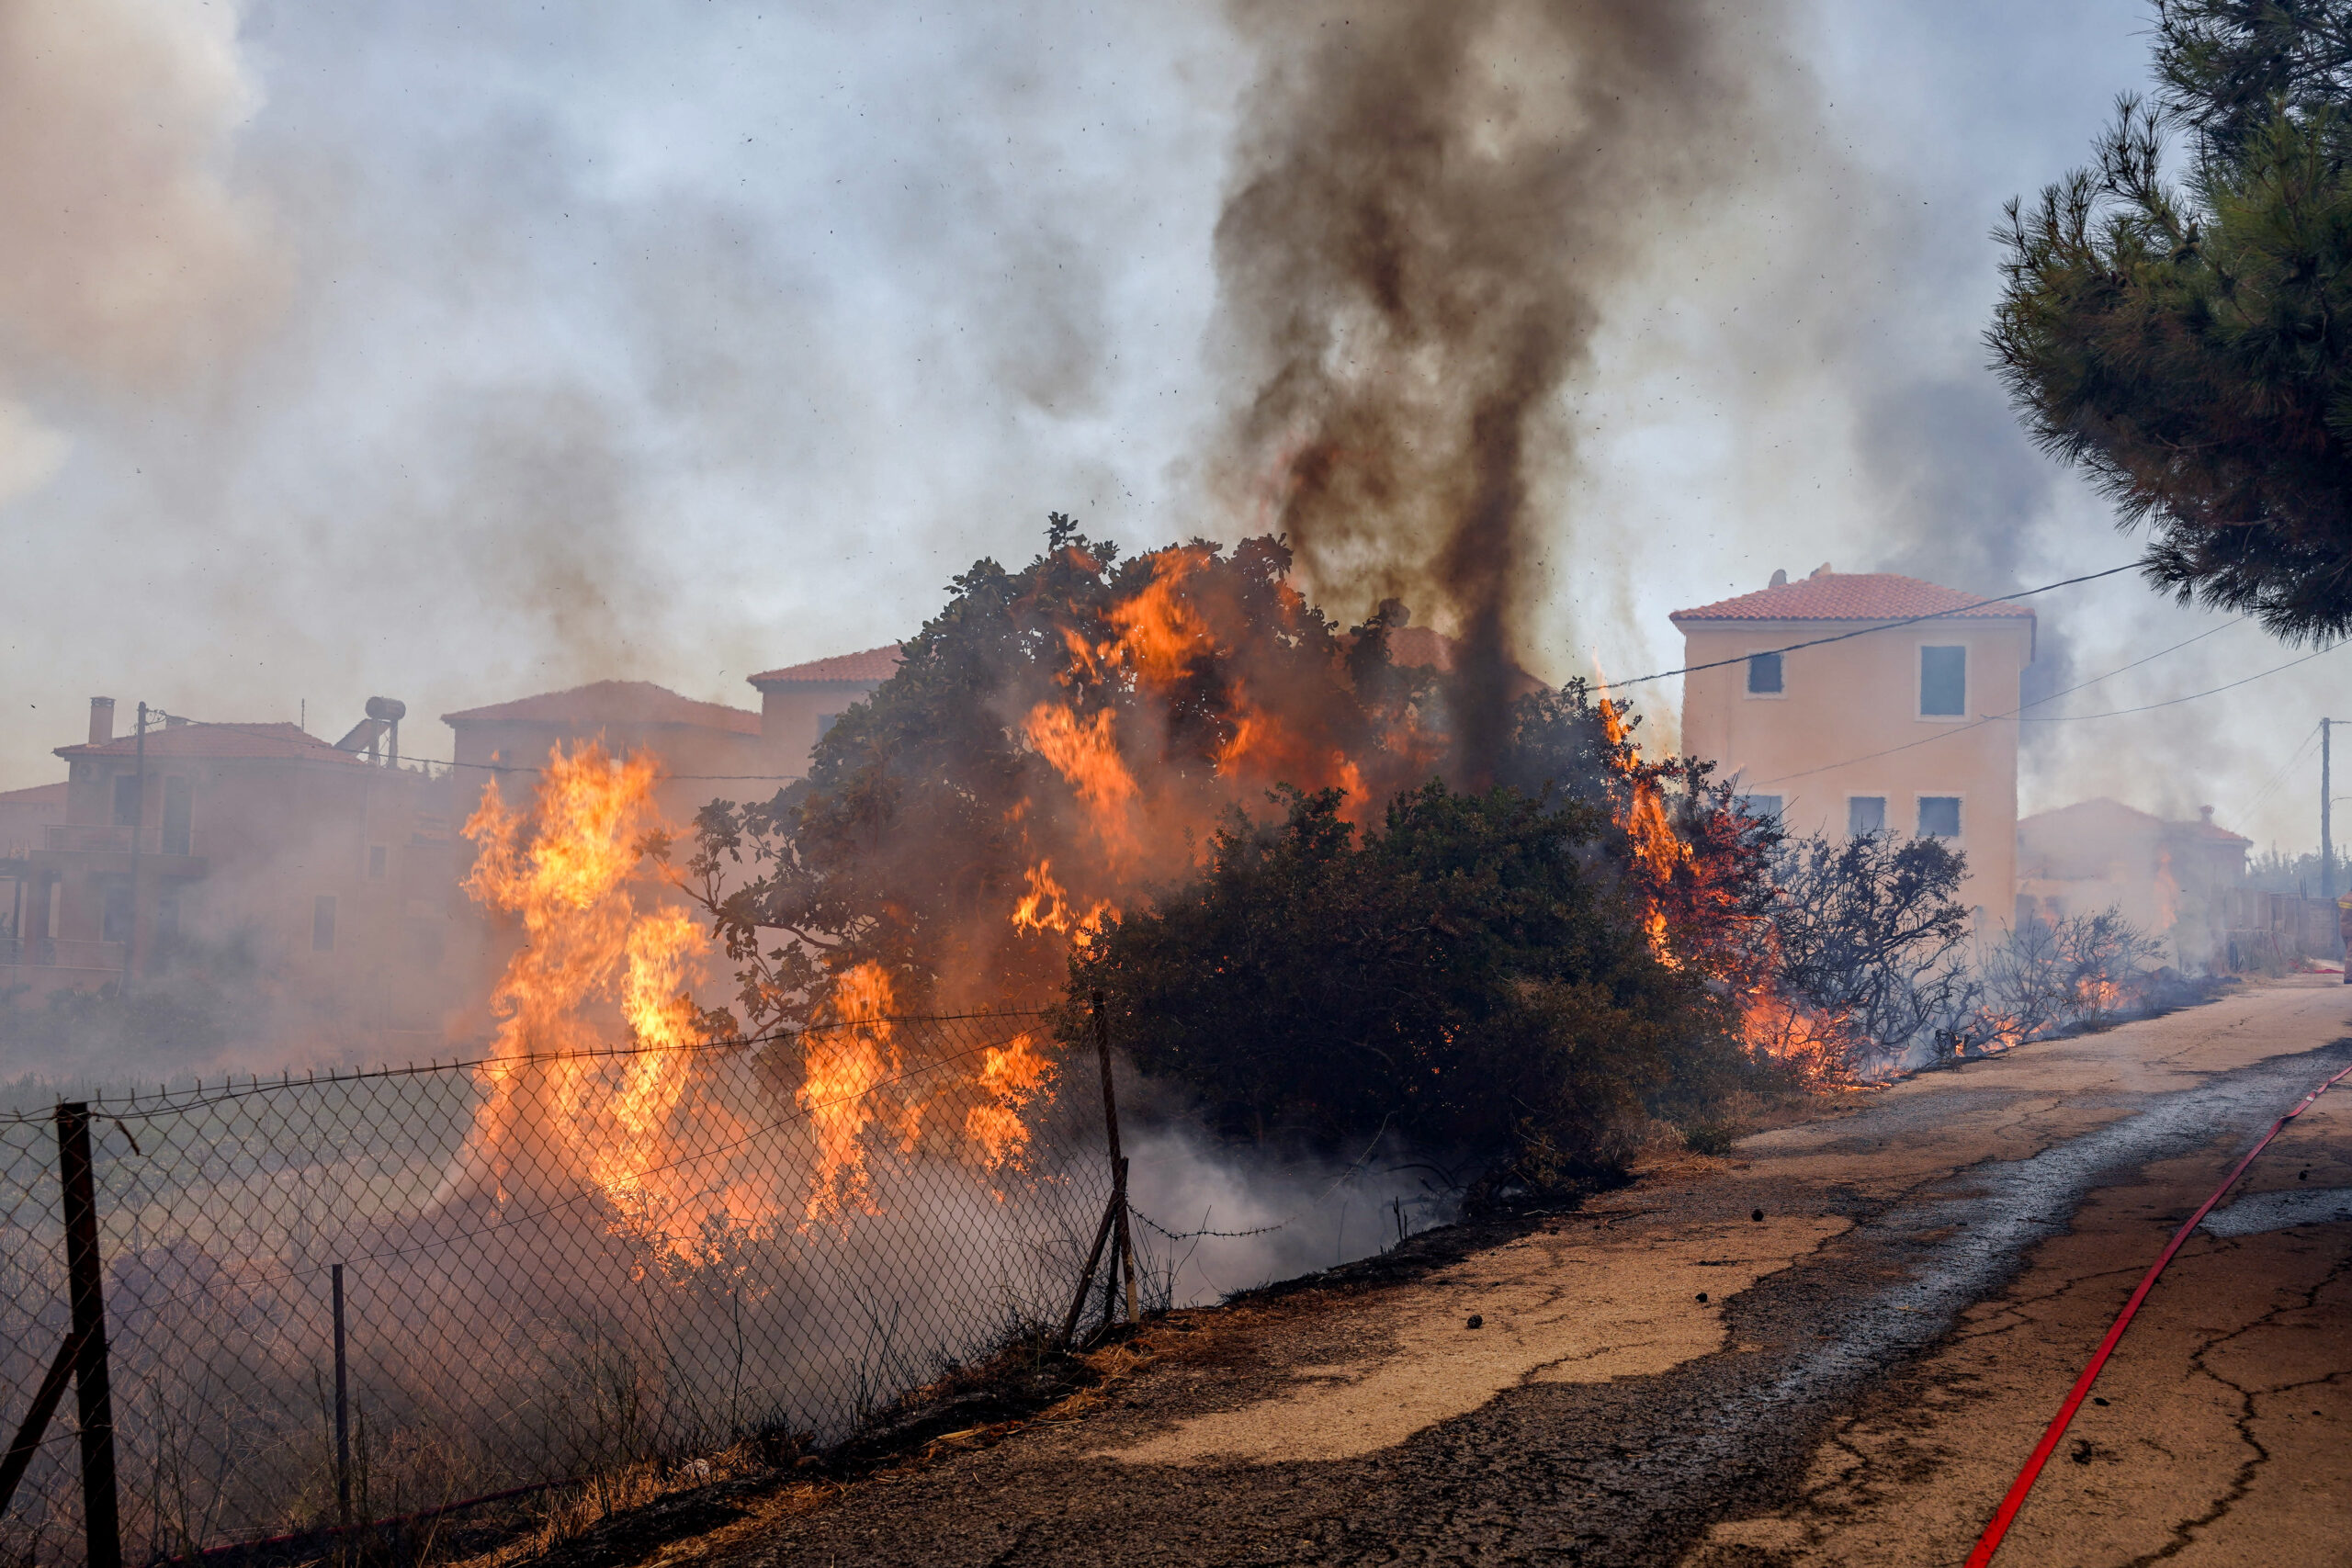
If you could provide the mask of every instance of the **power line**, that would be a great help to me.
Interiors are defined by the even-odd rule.
[[[796,782],[807,776],[801,773],[766,774],[695,774],[664,772],[662,776],[664,781],[705,782],[750,782],[780,783]],[[201,720],[156,709],[153,713],[178,721],[182,726],[221,729],[259,739],[284,741],[289,738],[247,725],[220,721]],[[413,757],[404,759],[429,766],[506,773],[538,773],[546,771],[543,767],[514,763],[481,763]],[[304,739],[318,739],[304,732]]]
[[[2246,804],[2244,809],[2250,814],[2286,776],[2292,768],[2307,752],[2318,735],[2318,728],[2315,724],[2290,757],[2252,798]]]
[[[1986,598],[1937,612],[1879,624],[1779,648],[1602,684],[1606,691],[1744,663],[1761,654],[1783,654],[1957,615],[1984,606],[2015,601],[2064,587],[2101,579],[2136,569],[2143,563],[2133,562],[1996,597]]]
[[[2094,685],[2206,637],[2243,623],[2245,616],[2206,630],[2166,648],[2067,688],[1999,714],[1987,716],[1901,745],[1758,782],[1759,785],[1782,783],[1863,761],[1870,761],[1934,743],[1984,725],[2020,716],[2028,707],[2040,705]],[[2055,722],[2110,716],[2122,713],[2137,712],[2192,700],[2230,687],[2223,686],[2139,708],[2115,710],[2099,714],[2050,716],[2025,721],[2033,722]],[[2298,660],[2229,684],[2235,685],[2273,673],[2305,660]],[[2305,658],[2319,656],[2315,653]]]

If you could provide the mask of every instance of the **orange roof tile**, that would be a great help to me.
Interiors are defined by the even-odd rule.
[[[893,643],[867,650],[831,657],[758,673],[748,677],[749,683],[763,690],[767,686],[807,683],[863,682],[879,683],[891,678],[902,659],[902,644]]]
[[[150,758],[241,760],[311,759],[348,762],[355,755],[338,750],[330,742],[303,731],[298,725],[281,722],[243,724],[188,722],[149,728],[146,738],[145,751]],[[126,735],[97,744],[82,743],[54,749],[54,754],[62,758],[130,757],[138,754],[137,736]]]
[[[1988,603],[1980,596],[1894,573],[1833,573],[1825,570],[1813,576],[1672,614],[1670,620],[1800,620],[1850,621],[1895,620],[1924,616],[2032,620],[2035,612],[2016,603]]]
[[[517,723],[577,728],[605,725],[667,725],[715,728],[748,736],[761,733],[761,717],[757,713],[685,697],[651,682],[634,681],[604,681],[573,688],[442,715],[443,721],[455,728],[503,723]]]

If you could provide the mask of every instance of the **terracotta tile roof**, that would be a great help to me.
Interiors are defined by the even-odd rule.
[[[902,659],[902,644],[893,643],[867,650],[831,657],[748,676],[749,683],[763,689],[772,685],[843,682],[882,682],[892,677]]]
[[[1988,604],[1977,596],[1910,577],[1890,573],[1835,573],[1825,570],[1809,577],[1672,614],[1670,620],[1795,620],[1857,621],[1887,620],[1924,616],[2032,620],[2035,612],[2017,603]]]
[[[312,759],[349,763],[355,755],[338,750],[328,741],[309,734],[292,723],[186,723],[149,728],[146,739],[146,754],[151,758],[239,760]],[[54,754],[65,759],[134,756],[138,750],[136,735],[125,735],[99,744],[84,743],[53,749]]]
[[[2030,838],[2075,838],[2110,829],[2153,837],[2196,837],[2222,842],[2252,843],[2251,840],[2220,826],[2205,815],[2199,819],[2166,819],[2103,795],[2025,817],[2018,822],[2020,835]]]
[[[507,722],[582,728],[605,725],[669,725],[713,728],[746,735],[759,735],[762,717],[756,713],[689,698],[649,682],[604,681],[570,689],[443,715],[443,721],[456,728]]]
[[[67,802],[68,785],[62,782],[0,793],[0,807],[53,807],[62,809]]]

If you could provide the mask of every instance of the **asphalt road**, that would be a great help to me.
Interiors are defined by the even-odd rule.
[[[1675,1159],[1582,1211],[1431,1253],[1418,1279],[1351,1280],[1155,1325],[1131,1374],[989,1448],[935,1456],[810,1505],[794,1500],[653,1559],[751,1568],[804,1564],[1589,1563],[1704,1565],[1958,1562],[2140,1272],[2258,1131],[2352,1054],[2352,989],[2335,983],[2256,987],[2198,1009],[1913,1080],[1837,1116],[1747,1138],[1725,1159]],[[2001,1564],[2352,1562],[2352,1092],[2336,1090],[2271,1148],[2244,1186],[2245,1206],[2189,1244],[2142,1314],[2003,1551]]]

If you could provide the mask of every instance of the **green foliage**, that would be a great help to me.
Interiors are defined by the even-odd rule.
[[[955,580],[948,604],[905,646],[902,665],[876,693],[844,714],[819,743],[808,778],[762,804],[715,803],[700,814],[691,870],[743,982],[741,1003],[756,1021],[804,1017],[846,964],[880,964],[907,1010],[1048,999],[1062,981],[1065,935],[1015,931],[1008,921],[1030,868],[1047,859],[1079,908],[1123,895],[1137,866],[1109,864],[1091,811],[1021,732],[1035,704],[1067,705],[1082,722],[1107,715],[1140,787],[1131,862],[1171,874],[1192,861],[1191,824],[1208,831],[1238,794],[1223,755],[1252,710],[1280,716],[1294,760],[1356,759],[1379,795],[1427,775],[1429,764],[1385,745],[1393,728],[1435,702],[1438,675],[1389,663],[1381,615],[1349,634],[1335,626],[1288,585],[1289,552],[1274,538],[1250,539],[1230,551],[1201,541],[1121,562],[1115,545],[1085,537],[1068,516],[1054,515],[1043,553],[1018,572],[984,558]],[[1184,603],[1201,634],[1180,660],[1148,680],[1088,652],[1121,638],[1119,615],[1174,558],[1181,557]],[[1278,773],[1257,784],[1323,781]]]
[[[1338,817],[1338,794],[1287,792],[1280,822],[1234,821],[1216,837],[1200,877],[1113,926],[1071,960],[1071,995],[1104,990],[1116,1034],[1146,1073],[1189,1087],[1214,1127],[1230,1136],[1331,1144],[1385,1125],[1429,1145],[1517,1164],[1522,1175],[1560,1179],[1614,1161],[1649,1092],[1724,1029],[1719,1004],[1696,974],[1665,964],[1649,948],[1614,864],[1600,851],[1609,822],[1597,807],[1498,789],[1468,795],[1434,782],[1396,799],[1380,828],[1359,834]]]
[[[2279,636],[2316,640],[2352,632],[2352,177],[2346,162],[2352,146],[2352,0],[2167,0],[2160,6],[2156,67],[2165,89],[2156,107],[2127,97],[2096,146],[2094,164],[2045,189],[2030,210],[2012,201],[2004,232],[2006,289],[1986,340],[2020,416],[2043,449],[2085,468],[2119,507],[2122,525],[2149,526],[2148,575],[2183,598],[2255,615]],[[2164,152],[2174,131],[2188,139],[2190,166],[2178,184],[2165,177]]]

